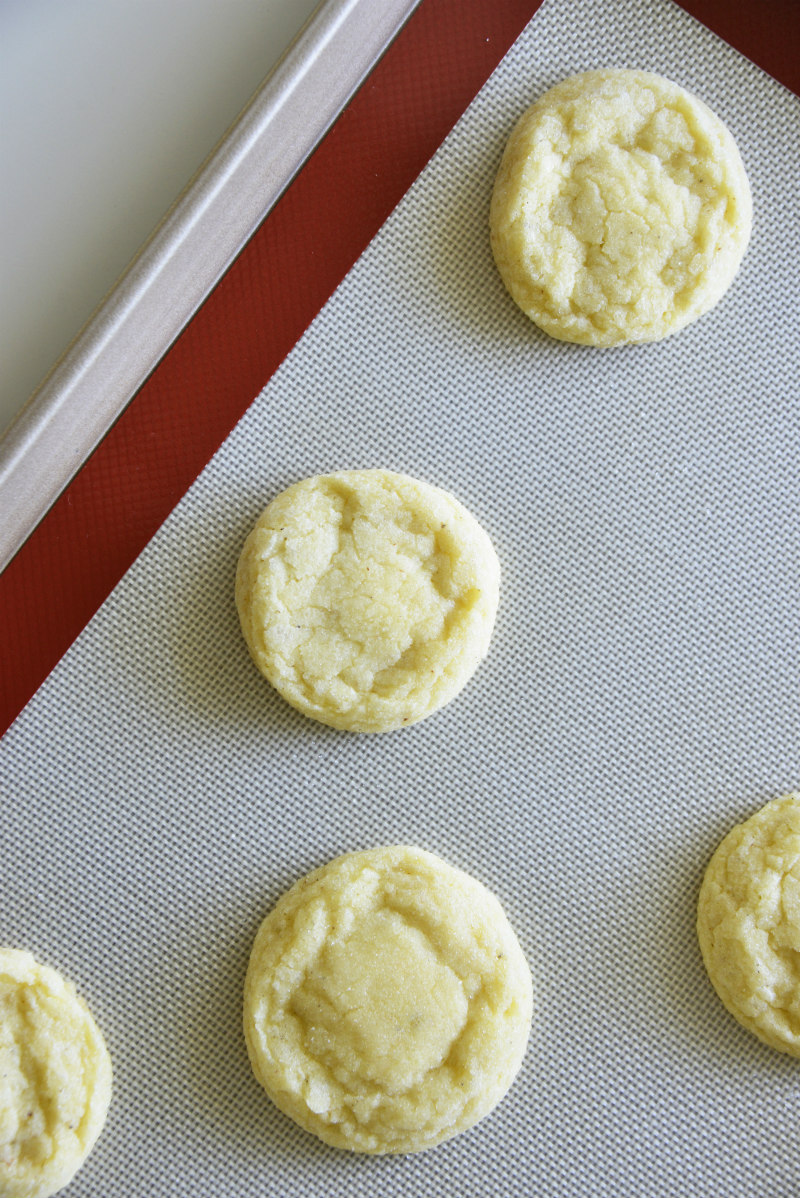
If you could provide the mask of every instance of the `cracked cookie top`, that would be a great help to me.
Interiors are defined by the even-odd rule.
[[[416,722],[441,707],[465,685],[488,650],[498,602],[500,567],[488,536],[463,505],[445,491],[400,474],[380,469],[319,475],[294,484],[269,504],[245,543],[237,569],[236,598],[243,634],[256,665],[288,702],[308,716],[340,729],[363,732],[387,731]]]
[[[38,964],[29,952],[0,947],[0,1194],[5,1198],[48,1198],[67,1184],[84,1161],[102,1130],[111,1096],[111,1065],[104,1041],[85,1003],[79,998],[71,984],[52,968]]]
[[[709,310],[725,293],[740,264],[750,236],[752,212],[750,188],[736,144],[724,124],[700,99],[663,77],[641,70],[594,70],[568,78],[548,91],[521,116],[509,139],[494,186],[490,212],[491,247],[503,281],[514,300],[535,323],[554,338],[598,347],[663,339]]]
[[[263,922],[254,942],[245,985],[244,1030],[253,1071],[277,1106],[307,1130],[336,1147],[367,1153],[408,1153],[429,1148],[474,1124],[497,1104],[511,1084],[524,1056],[531,1018],[531,975],[517,940],[497,899],[476,880],[424,850],[400,845],[347,854],[312,873],[289,890]]]
[[[769,802],[746,821],[734,827],[722,841],[708,865],[699,895],[697,929],[703,959],[710,979],[723,1003],[740,1023],[770,1046],[794,1056],[800,1056],[800,794],[792,793]]]

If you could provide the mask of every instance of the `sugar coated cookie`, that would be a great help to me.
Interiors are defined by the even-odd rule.
[[[525,1052],[531,1017],[531,975],[517,940],[498,901],[483,885],[430,853],[405,845],[348,854],[313,872],[290,889],[263,922],[256,937],[245,982],[244,1029],[250,1060],[256,1077],[279,1108],[306,1129],[335,1147],[366,1153],[407,1153],[427,1149],[471,1126],[495,1107],[511,1085]]]
[[[593,70],[568,78],[548,91],[523,115],[510,136],[496,180],[490,210],[491,245],[502,279],[517,304],[542,330],[559,339],[598,347],[659,340],[707,312],[729,287],[745,252],[751,229],[751,195],[743,164],[731,133],[704,103],[672,81],[640,70]]]
[[[773,1048],[800,1058],[800,792],[774,799],[746,821],[732,829],[719,846],[708,865],[699,896],[697,929],[703,959],[710,979],[724,1005],[741,1024]]]
[[[289,487],[269,504],[244,544],[236,575],[236,598],[243,634],[256,665],[288,702],[308,716],[336,728],[360,732],[383,732],[413,723],[437,710],[463,687],[487,653],[498,602],[500,567],[489,537],[456,498],[438,488],[386,470],[362,470],[308,478]]]
[[[78,997],[73,986],[52,968],[38,964],[28,952],[0,947],[0,1195],[4,1198],[48,1198],[66,1185],[81,1166],[103,1128],[111,1095],[112,1073],[109,1056],[102,1037],[84,1002]]]

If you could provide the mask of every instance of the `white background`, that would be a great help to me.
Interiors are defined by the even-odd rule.
[[[91,314],[315,9],[318,0],[0,0],[0,364],[0,434]]]

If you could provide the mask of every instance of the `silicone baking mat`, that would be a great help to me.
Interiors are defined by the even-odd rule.
[[[116,1071],[108,1128],[69,1192],[77,1195],[573,1195],[796,1195],[800,1182],[795,1137],[800,1101],[798,1064],[763,1047],[728,1017],[704,976],[693,931],[696,891],[709,854],[733,822],[800,781],[798,580],[798,292],[800,240],[796,211],[800,109],[797,98],[668,0],[546,0],[461,119],[245,414],[6,734],[2,745],[3,861],[0,941],[26,947],[76,980],[107,1036]],[[341,852],[389,841],[415,842],[479,877],[501,898],[532,966],[536,1001],[529,1051],[509,1098],[477,1128],[421,1156],[370,1159],[328,1150],[275,1111],[250,1074],[241,1033],[241,988],[250,945],[260,919],[295,878]],[[506,135],[522,108],[565,74],[605,64],[655,69],[697,92],[726,120],[741,148],[755,196],[754,237],[733,288],[712,314],[660,344],[603,353],[547,340],[512,305],[492,265],[486,226],[488,198]],[[403,470],[454,491],[493,535],[505,578],[491,654],[467,689],[435,718],[387,737],[353,737],[310,723],[286,707],[254,671],[240,637],[232,597],[233,570],[245,534],[267,500],[290,481],[317,471],[374,464]],[[183,419],[204,422],[205,387],[218,387],[189,343],[178,364],[191,375],[194,404]],[[54,610],[61,602],[44,559],[33,585]]]

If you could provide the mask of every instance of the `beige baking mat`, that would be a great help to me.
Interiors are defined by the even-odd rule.
[[[704,976],[693,931],[695,896],[707,857],[731,824],[783,790],[800,786],[798,413],[800,258],[797,194],[800,102],[667,0],[548,0],[318,319],[3,741],[0,941],[29,948],[79,982],[108,1038],[117,1082],[106,1133],[70,1191],[71,1196],[397,1196],[796,1195],[799,1191],[800,1064],[764,1048],[727,1016]],[[501,897],[531,964],[537,1001],[528,1055],[510,1097],[479,1127],[420,1157],[367,1159],[323,1147],[274,1110],[251,1076],[240,1029],[241,990],[250,942],[265,911],[299,875],[348,849],[409,840],[474,873]],[[566,73],[607,64],[655,69],[696,91],[727,121],[742,150],[755,195],[754,237],[735,285],[715,311],[662,344],[602,352],[547,340],[512,305],[492,265],[487,235],[488,197],[504,141],[519,112]],[[244,535],[266,501],[291,481],[313,472],[375,464],[405,471],[454,491],[492,533],[505,578],[492,652],[467,690],[436,717],[388,737],[353,737],[307,722],[275,696],[249,663],[233,607],[233,570]]]

